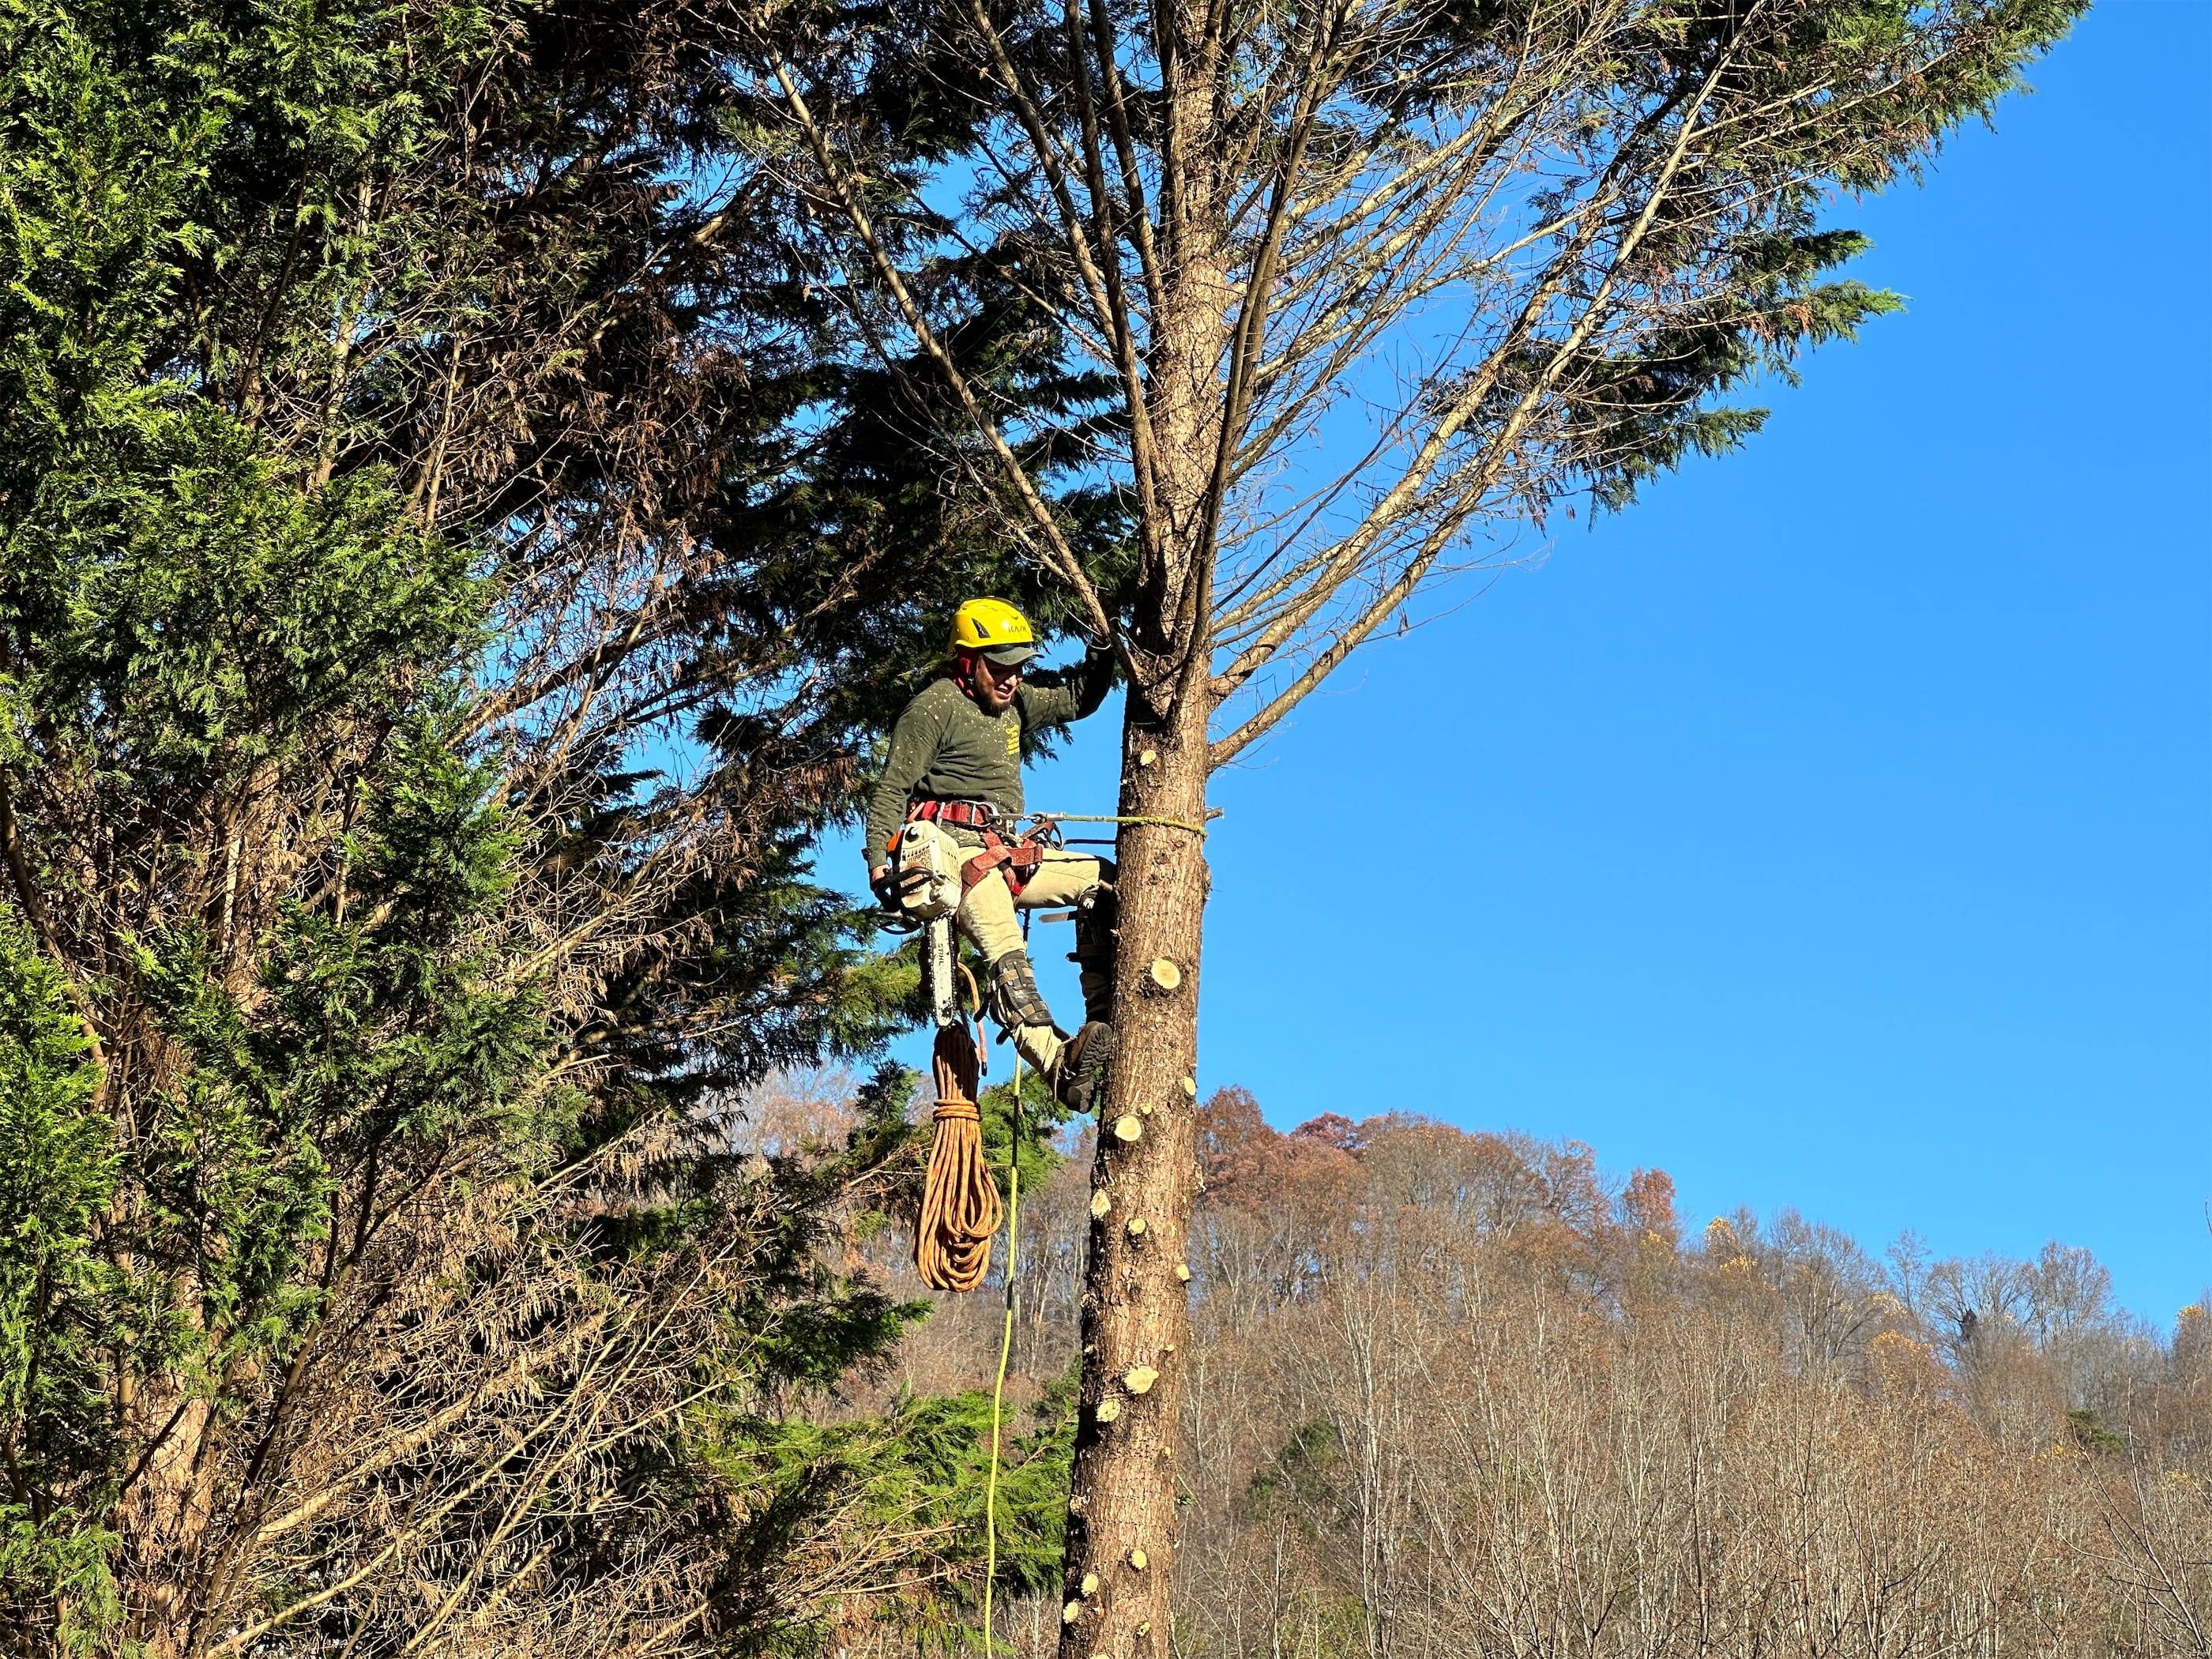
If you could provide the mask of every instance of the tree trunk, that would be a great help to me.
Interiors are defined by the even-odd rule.
[[[1117,1053],[1099,1130],[1081,1317],[1082,1382],[1071,1492],[1060,1659],[1160,1659],[1170,1650],[1170,1589],[1176,1563],[1179,1480],[1174,1465],[1184,1361],[1189,1345],[1188,1237],[1197,1182],[1195,1121],[1198,973],[1208,878],[1203,836],[1210,769],[1212,589],[1230,289],[1212,153],[1221,52],[1206,6],[1163,0],[1158,27],[1176,43],[1166,57],[1159,231],[1163,290],[1147,355],[1148,447],[1138,461],[1151,480],[1147,533],[1128,629],[1132,647],[1166,670],[1164,684],[1130,688],[1124,722],[1120,813],[1129,818],[1118,838],[1120,927],[1114,1012]]]
[[[1121,939],[1115,1013],[1119,1047],[1093,1170],[1092,1214],[1082,1310],[1083,1378],[1072,1486],[1061,1659],[1150,1659],[1168,1652],[1168,1591],[1176,1557],[1177,1478],[1174,1462],[1183,1358],[1188,1348],[1187,1238],[1197,1176],[1194,1112],[1198,965],[1208,876],[1200,836],[1170,824],[1131,823],[1120,836]],[[1205,696],[1178,696],[1165,725],[1144,721],[1134,693],[1124,731],[1122,813],[1203,824],[1207,778]]]
[[[156,1445],[121,1520],[131,1568],[133,1637],[149,1659],[175,1659],[189,1650],[191,1626],[204,1586],[199,1580],[213,1504],[212,1481],[201,1462],[214,1419],[210,1401],[187,1397],[181,1385],[169,1380],[138,1397],[139,1413],[131,1443]]]

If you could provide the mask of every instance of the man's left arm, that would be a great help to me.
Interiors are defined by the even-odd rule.
[[[1047,672],[1025,680],[1017,696],[1024,726],[1031,730],[1065,726],[1093,714],[1103,704],[1114,683],[1115,659],[1110,647],[1093,647],[1080,663],[1069,669]]]

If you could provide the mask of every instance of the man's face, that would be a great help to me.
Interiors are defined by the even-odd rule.
[[[978,701],[987,711],[995,714],[1003,711],[1012,703],[1024,672],[1024,665],[1002,665],[980,655],[975,659],[975,683]]]

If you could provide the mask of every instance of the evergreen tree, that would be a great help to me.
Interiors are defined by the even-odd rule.
[[[841,1471],[957,1435],[903,1424],[805,1445],[784,1407],[885,1346],[914,1313],[828,1266],[819,1246],[839,1209],[913,1160],[902,1094],[887,1080],[854,1145],[828,1158],[744,1158],[732,1133],[737,1092],[773,1065],[866,1051],[902,1018],[913,973],[869,952],[866,921],[811,878],[802,848],[848,806],[864,742],[931,653],[951,599],[971,585],[1035,593],[963,497],[902,368],[850,369],[852,319],[763,232],[793,207],[748,161],[745,100],[700,11],[373,0],[307,11],[23,0],[0,11],[0,1067],[9,1160],[0,1214],[0,1627],[33,1650],[386,1652],[454,1630],[534,1653],[711,1650],[790,1638],[839,1589]],[[998,259],[943,273],[975,302],[962,350],[975,373],[1076,431],[1090,392]],[[1027,459],[1108,567],[1120,510],[1044,438]],[[873,89],[902,143],[945,144],[920,82]],[[810,1473],[766,1505],[728,1446]],[[804,1564],[769,1540],[814,1538]]]

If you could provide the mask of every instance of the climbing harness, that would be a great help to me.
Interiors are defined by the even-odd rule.
[[[1000,816],[993,805],[984,801],[923,799],[910,804],[906,823],[927,822],[969,829],[979,836],[982,848],[961,864],[960,877],[963,894],[996,870],[1003,870],[1010,892],[1018,898],[1048,852],[1060,844],[1058,831],[1051,821],[1040,816],[1029,830],[1009,838],[998,830]]]
[[[1018,898],[1048,854],[1068,844],[1060,827],[1065,823],[1140,824],[1176,829],[1206,838],[1209,832],[1203,824],[1155,815],[1088,815],[1044,812],[1030,816],[1011,837],[1000,832],[1001,813],[988,801],[925,799],[911,803],[905,820],[889,848],[903,921],[926,923],[955,910],[968,891],[995,870],[1002,870],[1011,895]],[[952,882],[949,837],[911,836],[907,828],[919,822],[969,829],[981,838],[982,848],[957,865],[957,887]],[[1206,819],[1219,816],[1220,809],[1211,809]],[[1082,844],[1111,844],[1104,840]]]
[[[999,817],[998,809],[989,801],[970,799],[926,798],[911,802],[906,821],[927,821],[980,829],[995,823]]]

